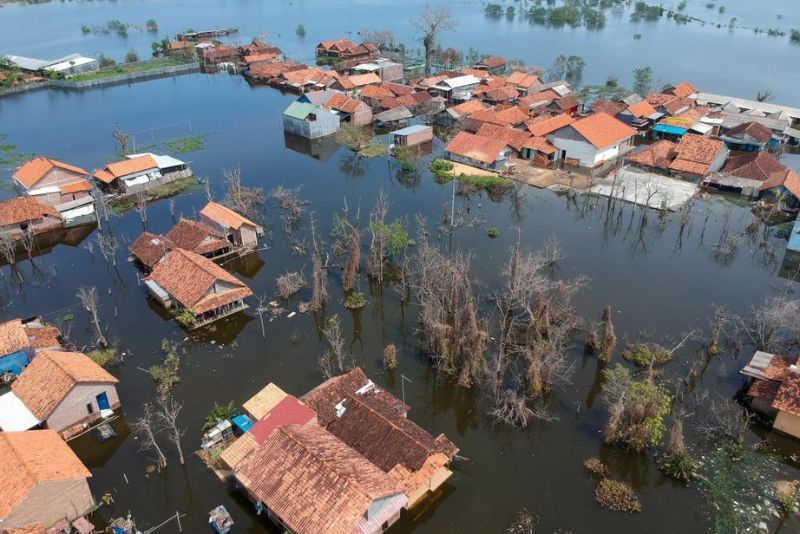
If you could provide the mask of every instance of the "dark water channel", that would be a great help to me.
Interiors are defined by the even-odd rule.
[[[458,444],[465,458],[436,504],[396,526],[394,532],[502,532],[523,506],[539,513],[544,533],[560,528],[576,532],[703,532],[709,527],[702,493],[663,478],[650,455],[638,456],[602,446],[600,431],[606,414],[600,400],[597,359],[583,356],[580,333],[571,356],[577,366],[572,385],[558,389],[548,402],[558,421],[536,423],[523,431],[494,425],[486,415],[488,404],[480,391],[459,389],[435,374],[416,344],[414,306],[402,306],[393,288],[378,288],[359,280],[370,304],[355,313],[343,308],[339,272],[329,276],[330,301],[324,314],[341,316],[349,348],[377,383],[401,397],[400,374],[410,378],[404,392],[414,420],[435,434],[444,431]],[[433,238],[444,207],[451,199],[451,187],[436,184],[427,171],[400,179],[387,159],[356,160],[343,148],[317,158],[287,148],[279,113],[293,97],[268,89],[251,89],[241,77],[196,75],[81,93],[39,92],[0,100],[0,128],[22,152],[47,154],[92,169],[114,155],[112,132],[114,122],[137,134],[139,146],[187,134],[189,118],[194,132],[206,135],[204,150],[185,155],[198,175],[211,180],[213,194],[220,197],[222,169],[240,166],[245,184],[269,190],[276,185],[301,186],[324,236],[330,231],[332,216],[345,200],[367,212],[381,189],[391,196],[391,217],[426,216]],[[695,204],[691,227],[680,240],[676,215],[660,223],[654,211],[642,231],[640,210],[621,204],[610,210],[605,201],[580,196],[575,202],[551,192],[526,189],[521,195],[494,201],[482,195],[457,199],[457,208],[481,224],[459,228],[438,244],[474,251],[473,274],[484,297],[492,293],[518,226],[524,247],[538,248],[554,236],[562,243],[566,257],[558,266],[558,276],[588,275],[591,284],[574,301],[581,315],[596,320],[605,304],[613,304],[618,336],[633,339],[646,330],[656,340],[707,327],[714,302],[741,313],[788,284],[781,267],[785,241],[772,235],[768,240],[772,258],[745,239],[732,259],[722,262],[713,254],[726,209],[737,233],[750,222],[750,211],[717,199]],[[102,296],[101,311],[109,335],[128,356],[117,373],[125,420],[132,420],[154,395],[154,384],[144,369],[159,361],[162,337],[179,343],[185,352],[175,396],[184,403],[185,449],[199,446],[200,425],[215,401],[240,404],[270,381],[299,396],[321,380],[316,361],[324,349],[313,316],[282,317],[266,323],[265,339],[255,314],[239,315],[191,337],[149,304],[134,267],[125,261],[126,251],[118,250],[116,270],[101,258],[94,233],[22,264],[25,284],[13,283],[7,266],[2,272],[4,318],[42,314],[52,321],[64,321],[78,346],[92,342],[86,314],[76,306],[75,291],[81,285],[97,285]],[[206,532],[206,511],[223,502],[233,513],[238,533],[269,531],[194,455],[182,469],[171,452],[166,474],[145,474],[149,461],[138,450],[138,440],[120,424],[120,438],[100,446],[89,436],[73,444],[93,473],[91,485],[96,495],[113,492],[115,515],[131,511],[143,526],[155,525],[177,510],[186,514],[184,532]],[[290,255],[278,211],[270,206],[265,215],[272,232],[269,248],[230,267],[258,294],[273,294],[276,276],[290,270],[309,269],[309,258]],[[641,494],[643,513],[629,516],[602,510],[593,501],[594,482],[583,471],[581,460],[596,455],[608,462],[615,477],[632,483]],[[742,383],[737,372],[746,354],[734,361],[724,353],[710,362],[700,384],[730,398]],[[110,220],[115,234],[130,243],[143,229],[137,212]],[[173,224],[166,201],[149,206],[147,229],[163,233]],[[197,191],[176,198],[176,213],[191,216],[204,204],[205,193]],[[685,373],[698,347],[690,346],[665,368],[665,381]],[[399,348],[398,370],[384,373],[380,359],[383,347],[392,341]],[[496,240],[485,235],[490,226],[500,230]],[[308,239],[307,224],[296,235]]]

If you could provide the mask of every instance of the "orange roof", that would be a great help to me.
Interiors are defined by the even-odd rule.
[[[625,157],[625,161],[645,166],[667,170],[676,156],[676,144],[668,140],[660,140],[650,145],[645,146]]]
[[[381,85],[369,85],[363,88],[360,94],[361,98],[375,98],[373,99],[392,98],[396,94],[383,84]]]
[[[59,212],[53,207],[42,202],[34,196],[27,196],[14,198],[4,201],[0,201],[0,227],[9,226],[36,220],[46,217],[57,219],[61,218]]]
[[[709,139],[703,136],[689,133],[685,133],[675,148],[677,155],[675,159],[668,168],[675,171],[689,173],[695,175],[704,176],[710,172],[711,165],[718,155],[725,147],[722,141]]]
[[[12,177],[26,188],[31,188],[48,173],[55,168],[61,169],[81,176],[88,176],[88,174],[84,169],[55,160],[43,157],[36,157],[22,165],[12,176]]]
[[[526,130],[521,130],[488,123],[484,123],[479,128],[475,135],[496,139],[502,141],[519,152],[522,149],[524,144],[532,135]]]
[[[568,125],[574,122],[574,118],[568,114],[563,113],[550,117],[544,115],[537,117],[526,123],[528,130],[535,136],[544,136]]]
[[[201,215],[219,224],[224,227],[231,228],[237,230],[244,224],[258,227],[258,225],[236,212],[225,206],[212,201],[209,201],[200,211]]]
[[[479,64],[485,66],[488,68],[494,68],[504,66],[507,64],[506,60],[500,56],[491,56],[483,59]]]
[[[364,74],[347,76],[348,80],[352,83],[354,87],[361,87],[373,84],[381,84],[382,82],[381,78],[377,74],[373,73],[368,73]]]
[[[643,99],[639,102],[628,107],[628,111],[636,118],[647,117],[657,113],[657,111],[650,103]]]
[[[0,356],[5,356],[30,347],[30,343],[25,330],[20,319],[14,319],[0,324]]]
[[[37,485],[44,482],[63,481],[88,478],[92,475],[66,443],[52,430],[33,430],[22,432],[0,432],[0,456],[3,460],[3,474],[0,478],[0,517],[8,518],[14,510],[30,493]]]
[[[786,189],[796,198],[800,199],[800,175],[790,170],[787,174],[783,184]]]
[[[539,85],[541,82],[537,76],[523,72],[514,71],[505,79],[508,84],[527,89],[535,85]]]
[[[494,163],[500,154],[507,145],[504,141],[472,134],[463,131],[458,133],[445,149],[447,152],[488,164]]]
[[[614,116],[626,109],[626,105],[622,103],[606,99],[597,99],[591,104],[592,111],[597,112],[603,112],[608,114]]]
[[[109,383],[116,384],[118,380],[85,355],[78,352],[40,351],[19,377],[12,384],[12,391],[39,420],[46,420],[55,408],[78,383]]]
[[[334,109],[345,113],[352,114],[358,111],[359,107],[366,106],[362,101],[352,98],[345,94],[336,93],[322,106],[327,109]]]
[[[485,91],[485,97],[496,102],[511,101],[519,99],[519,94],[515,88],[507,86],[502,86]]]
[[[455,112],[460,116],[465,116],[486,109],[486,105],[482,102],[478,100],[470,100],[457,105],[450,108],[449,109]]]
[[[556,152],[555,147],[544,137],[532,136],[523,144],[523,148],[531,149],[548,155]]]
[[[697,93],[697,89],[689,82],[681,82],[669,90],[673,95],[680,97],[687,97],[695,93]]]
[[[221,306],[252,296],[252,291],[242,282],[210,260],[192,252],[177,248],[168,252],[166,256],[155,265],[148,280],[153,280],[172,296],[180,305],[197,314],[213,310]],[[215,286],[218,281],[228,286],[217,292]]]
[[[491,75],[485,70],[476,69],[472,68],[464,68],[460,71],[465,75],[472,75],[478,78],[487,78]]]
[[[603,149],[610,146],[621,142],[635,135],[635,130],[629,126],[613,117],[605,113],[595,113],[586,117],[573,122],[570,126],[594,146],[599,149]]]
[[[63,193],[67,193],[86,192],[91,191],[92,187],[91,183],[87,180],[82,180],[60,186]]]
[[[157,164],[153,158],[149,155],[143,155],[133,158],[127,158],[123,160],[109,164],[103,169],[94,173],[95,178],[105,183],[110,183],[119,178],[132,174],[158,168]]]

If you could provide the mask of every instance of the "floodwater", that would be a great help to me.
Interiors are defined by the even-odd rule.
[[[359,32],[366,29],[389,30],[410,48],[420,47],[410,22],[426,4],[443,4],[450,8],[459,22],[456,31],[442,34],[441,46],[499,55],[547,68],[559,54],[583,56],[587,64],[583,76],[584,83],[604,83],[609,75],[615,75],[622,84],[632,84],[632,69],[650,65],[654,71],[654,87],[691,79],[701,90],[754,99],[759,91],[769,90],[777,103],[800,106],[800,71],[793,67],[800,63],[800,44],[791,44],[788,35],[792,28],[800,29],[800,13],[795,0],[725,0],[708,9],[702,0],[690,0],[683,13],[709,22],[678,25],[665,17],[656,22],[630,22],[630,8],[606,11],[606,24],[602,30],[536,27],[518,16],[513,20],[485,18],[482,2],[474,0],[447,0],[443,2],[375,0],[294,0],[286,2],[263,2],[259,0],[200,2],[189,0],[119,0],[115,1],[62,1],[30,5],[6,4],[0,11],[0,53],[54,58],[75,52],[97,56],[100,52],[120,61],[131,48],[144,58],[151,53],[150,43],[188,29],[239,28],[240,32],[232,41],[246,42],[258,34],[272,41],[295,60],[313,61],[315,43],[345,35],[357,41]],[[113,19],[142,27],[150,17],[158,22],[159,32],[153,34],[133,27],[126,36],[81,33],[81,26],[98,27]],[[753,33],[752,28],[778,28],[787,34],[781,37]],[[299,23],[307,30],[304,39],[296,36],[294,30]],[[747,29],[727,30],[732,18]],[[518,13],[526,3],[506,1],[500,4],[516,6]]]
[[[111,134],[115,122],[134,135],[139,148],[196,132],[205,135],[205,149],[184,155],[199,176],[209,180],[216,199],[222,195],[222,169],[240,167],[245,184],[269,190],[278,185],[301,188],[323,236],[329,233],[333,214],[347,202],[361,207],[363,223],[380,189],[390,194],[392,218],[424,215],[438,245],[474,251],[473,275],[484,298],[496,288],[509,248],[520,234],[523,246],[536,249],[555,236],[566,253],[557,273],[561,277],[588,276],[591,284],[575,298],[576,309],[587,319],[596,320],[607,303],[613,306],[619,339],[638,340],[644,331],[655,341],[676,340],[690,330],[707,329],[714,302],[742,314],[769,295],[785,289],[796,268],[782,267],[785,240],[771,230],[766,253],[745,238],[733,258],[721,259],[713,253],[728,209],[735,233],[750,223],[751,212],[717,198],[695,204],[690,230],[681,237],[675,214],[661,224],[653,211],[642,230],[640,209],[581,196],[575,202],[551,192],[529,189],[496,202],[483,195],[457,199],[457,209],[473,222],[438,240],[436,227],[451,199],[451,186],[435,184],[422,161],[418,175],[401,177],[387,159],[357,160],[344,149],[325,150],[316,158],[289,148],[280,125],[280,112],[294,98],[268,88],[252,88],[240,77],[197,74],[84,92],[41,91],[0,99],[0,129],[21,152],[47,154],[91,169],[110,159],[116,150]],[[603,446],[600,432],[606,415],[599,396],[601,365],[583,354],[581,333],[571,354],[577,368],[571,385],[559,387],[547,403],[557,421],[535,423],[525,430],[491,424],[488,402],[479,390],[462,390],[435,373],[417,347],[414,307],[401,303],[393,287],[379,288],[359,280],[370,304],[354,313],[343,307],[339,272],[331,270],[326,316],[339,315],[354,358],[379,385],[406,399],[412,419],[434,434],[444,432],[460,447],[463,460],[438,499],[395,527],[392,532],[502,532],[523,507],[540,514],[542,532],[705,532],[710,526],[703,494],[693,485],[687,488],[661,476],[651,455],[637,455]],[[95,285],[102,296],[101,313],[108,335],[127,356],[117,373],[125,420],[135,419],[156,391],[145,369],[159,361],[162,338],[182,345],[181,382],[173,392],[183,404],[184,447],[187,452],[199,446],[202,421],[215,402],[241,404],[270,381],[299,396],[322,380],[316,364],[324,348],[313,316],[265,320],[266,337],[253,311],[189,336],[149,302],[123,247],[118,250],[116,269],[99,255],[95,234],[80,234],[21,266],[25,284],[14,282],[8,267],[1,269],[3,319],[40,314],[65,326],[78,347],[93,342],[87,316],[75,303],[78,286]],[[119,420],[119,438],[100,446],[88,435],[73,444],[92,471],[91,487],[97,496],[112,492],[114,516],[131,512],[145,529],[181,511],[184,532],[207,532],[207,510],[224,503],[236,518],[235,532],[270,532],[268,525],[255,517],[253,509],[191,454],[182,469],[171,451],[166,474],[145,474],[149,461]],[[237,26],[278,31],[305,22],[309,42],[320,39],[333,20],[357,20],[344,8],[331,19],[314,16],[316,3],[300,2],[273,8],[260,3],[221,3],[223,7],[195,6],[190,23],[179,2],[62,3],[2,8],[0,20],[20,16],[0,40],[19,43],[20,53],[41,54],[78,46],[82,13],[96,21],[155,17],[170,33],[187,25]],[[278,211],[271,206],[264,215],[272,233],[267,249],[228,266],[258,294],[273,295],[276,276],[294,270],[310,272],[308,257],[291,256]],[[580,461],[594,455],[609,463],[613,477],[633,484],[642,498],[643,513],[629,516],[600,509],[593,500],[594,482],[585,472]],[[731,398],[742,384],[737,371],[749,354],[734,359],[722,353],[705,369],[700,385]],[[127,244],[144,228],[137,212],[111,219],[112,232]],[[665,382],[685,374],[700,347],[691,344],[663,369]],[[146,227],[164,233],[174,224],[166,201],[149,206]],[[205,192],[196,191],[175,198],[175,214],[192,217],[205,201]],[[25,19],[53,29],[53,41],[14,34]],[[399,348],[399,368],[387,374],[380,361],[383,347],[390,342]],[[394,14],[378,9],[375,20],[411,18],[413,3]],[[794,443],[757,429],[786,452],[798,452]],[[480,14],[480,6],[463,3],[463,10]],[[496,240],[486,237],[487,227],[500,230]],[[112,37],[86,37],[105,45]],[[295,237],[308,239],[307,223]],[[798,477],[796,466],[786,465],[789,476]],[[343,3],[320,4],[326,12]],[[158,532],[177,532],[174,522]],[[346,3],[365,10],[366,3]],[[288,305],[292,310],[305,292]]]

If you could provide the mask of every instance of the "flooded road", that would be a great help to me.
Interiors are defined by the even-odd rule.
[[[741,314],[774,292],[786,289],[786,270],[780,271],[785,241],[769,232],[765,250],[744,239],[734,257],[722,259],[713,253],[727,212],[733,231],[740,233],[752,220],[750,211],[716,198],[695,203],[691,223],[681,237],[677,214],[662,220],[652,211],[643,227],[640,209],[591,197],[570,198],[529,187],[495,202],[482,194],[456,198],[456,208],[475,224],[438,237],[437,227],[451,200],[451,186],[435,184],[423,160],[416,175],[402,176],[386,159],[358,160],[345,149],[324,150],[320,158],[289,149],[280,125],[280,111],[294,98],[271,89],[249,87],[241,77],[195,75],[80,93],[37,92],[0,100],[1,127],[21,152],[46,154],[91,169],[108,160],[116,150],[111,133],[115,123],[136,134],[138,147],[193,132],[204,135],[205,150],[184,154],[198,176],[210,180],[214,198],[222,198],[222,169],[240,166],[244,184],[269,190],[278,185],[301,188],[323,236],[329,236],[333,215],[345,201],[367,213],[381,189],[390,196],[390,217],[404,217],[413,229],[414,214],[422,214],[437,245],[474,251],[473,272],[488,313],[493,307],[490,298],[519,227],[522,245],[536,250],[554,236],[561,242],[566,258],[558,264],[558,277],[589,276],[590,284],[574,301],[579,313],[588,320],[598,320],[603,307],[611,303],[619,339],[637,340],[647,331],[653,340],[679,339],[687,331],[707,329],[714,302]],[[571,386],[559,387],[547,402],[557,421],[535,423],[523,431],[493,424],[487,414],[490,404],[479,389],[461,390],[436,373],[418,348],[414,307],[401,302],[395,288],[371,286],[363,275],[358,284],[370,301],[364,309],[351,312],[342,306],[341,273],[331,270],[326,315],[338,314],[355,359],[379,385],[402,397],[401,374],[409,379],[404,394],[412,419],[435,435],[444,431],[466,456],[436,502],[395,526],[393,532],[503,532],[523,507],[540,514],[542,532],[704,532],[709,526],[703,497],[693,484],[689,489],[660,475],[653,458],[603,446],[601,430],[606,414],[599,397],[601,364],[583,354],[584,331],[577,336],[571,355],[577,368]],[[156,386],[144,370],[159,361],[162,338],[181,344],[181,381],[173,393],[184,405],[181,416],[186,450],[199,447],[202,421],[215,402],[241,404],[270,381],[299,396],[322,380],[316,363],[325,348],[312,315],[266,319],[266,337],[252,309],[190,337],[149,302],[121,246],[114,269],[98,252],[95,233],[21,265],[25,283],[14,283],[7,267],[3,268],[3,318],[40,314],[63,325],[79,347],[92,342],[86,313],[75,304],[77,287],[95,284],[103,297],[100,310],[108,335],[125,354],[125,362],[116,372],[126,421],[141,414],[141,403],[153,400]],[[268,527],[193,454],[182,469],[171,452],[166,474],[145,474],[149,462],[119,421],[120,437],[100,446],[88,435],[73,444],[92,471],[91,487],[96,495],[112,492],[115,516],[131,511],[143,529],[181,511],[184,532],[206,532],[207,511],[224,503],[236,518],[236,532],[268,532]],[[309,257],[291,255],[277,208],[269,207],[264,217],[271,232],[269,248],[228,267],[258,294],[273,295],[277,275],[310,267]],[[629,516],[600,509],[592,500],[595,484],[580,463],[592,455],[608,463],[614,477],[631,483],[641,495],[643,513]],[[730,398],[742,384],[737,371],[749,353],[733,358],[721,353],[706,368],[700,384]],[[114,234],[128,244],[144,229],[137,212],[110,219]],[[691,343],[663,370],[666,383],[684,375],[702,347]],[[146,226],[152,232],[165,232],[174,224],[167,201],[150,204]],[[175,214],[193,217],[206,201],[204,191],[195,191],[175,198]],[[399,365],[394,372],[383,371],[381,352],[389,342],[397,345]],[[288,304],[289,310],[308,297],[306,290]],[[307,223],[294,237],[309,239]],[[500,231],[496,240],[486,236],[487,227]]]

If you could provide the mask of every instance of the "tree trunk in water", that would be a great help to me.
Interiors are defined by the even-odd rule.
[[[349,242],[349,256],[344,270],[343,279],[343,289],[345,293],[352,291],[355,285],[355,282],[360,262],[360,233],[357,227],[353,226],[351,230]]]

